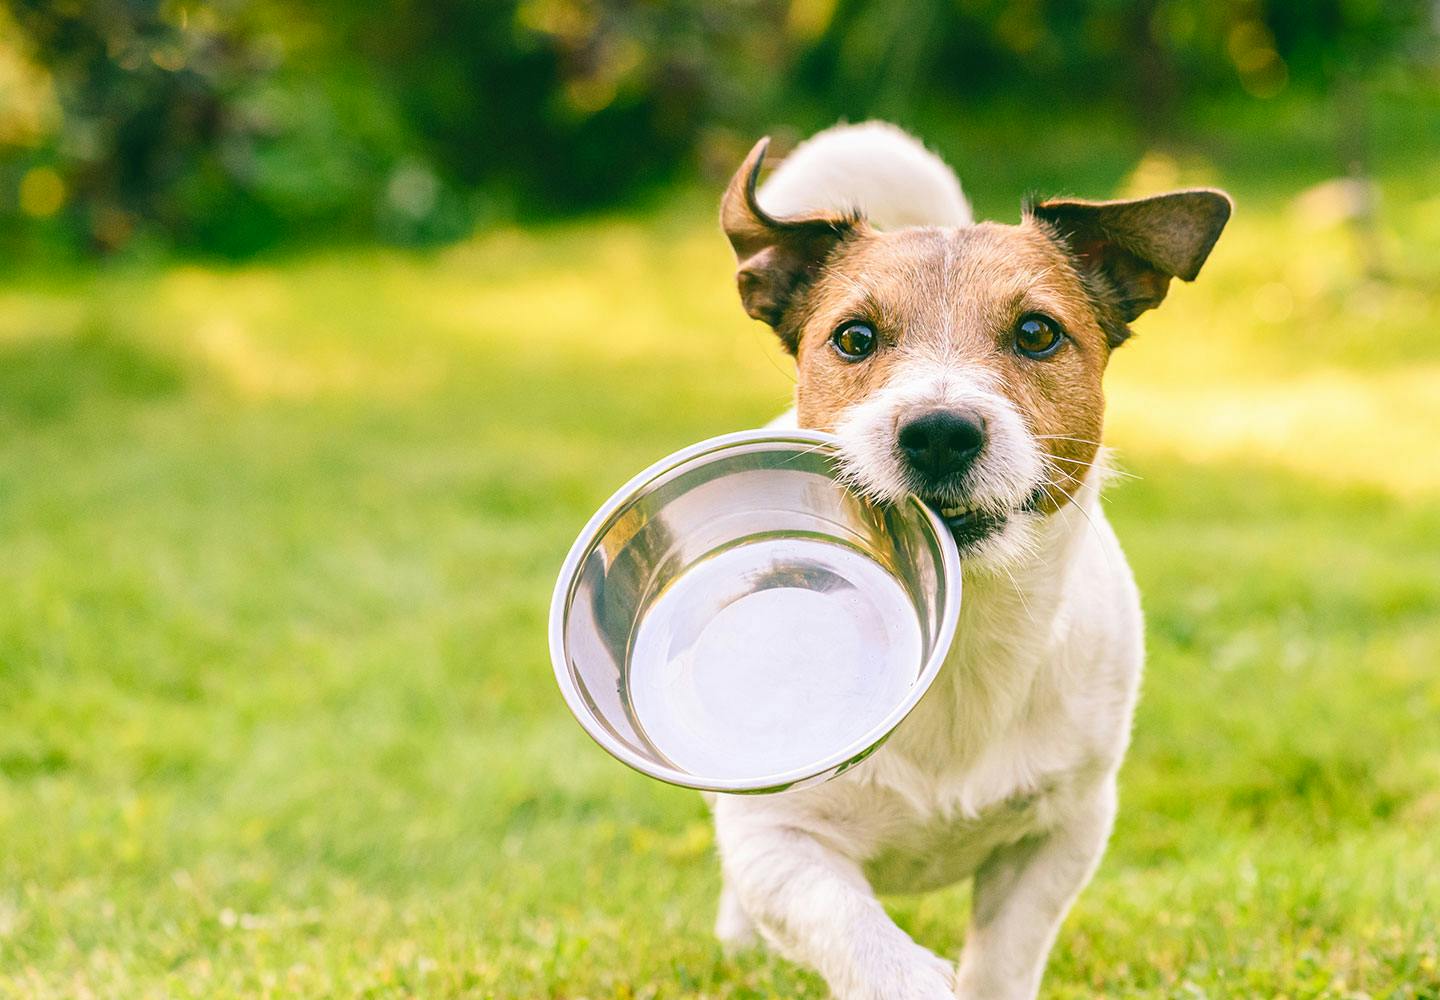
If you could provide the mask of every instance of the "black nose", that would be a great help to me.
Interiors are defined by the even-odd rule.
[[[898,443],[908,462],[915,470],[930,479],[940,479],[963,471],[980,451],[985,441],[985,427],[983,418],[973,410],[963,409],[932,410],[907,422],[898,430]]]

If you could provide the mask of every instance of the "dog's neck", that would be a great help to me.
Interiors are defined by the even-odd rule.
[[[1046,696],[1045,676],[1054,666],[1054,655],[1067,611],[1065,597],[1078,554],[1089,533],[1109,532],[1097,503],[1105,473],[1098,459],[1074,499],[1043,520],[1024,555],[991,565],[964,566],[960,617],[955,642],[931,690],[889,741],[896,752],[918,762],[949,761],[952,768],[963,768],[981,754],[1028,709],[1034,699]]]

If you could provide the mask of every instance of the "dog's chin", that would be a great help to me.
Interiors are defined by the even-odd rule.
[[[981,564],[1006,562],[1013,557],[1016,545],[1032,521],[1038,518],[1043,494],[1038,488],[1018,504],[1004,506],[945,502],[927,497],[920,497],[945,523],[956,543],[962,561]]]

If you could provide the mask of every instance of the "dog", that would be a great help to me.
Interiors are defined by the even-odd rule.
[[[715,931],[729,950],[763,942],[819,973],[842,1000],[1018,1000],[1035,997],[1061,920],[1103,856],[1117,807],[1117,771],[1127,747],[1143,660],[1143,627],[1137,587],[1097,498],[1106,478],[1102,378],[1110,354],[1131,336],[1130,322],[1162,301],[1172,278],[1194,281],[1232,212],[1224,192],[1199,188],[1129,201],[1052,200],[1026,203],[1019,225],[975,222],[954,172],[917,140],[891,125],[871,123],[827,129],[798,147],[757,191],[767,140],[757,143],[723,194],[720,223],[737,257],[739,294],[746,313],[771,327],[797,365],[795,408],[776,424],[831,431],[838,439],[842,475],[853,488],[881,503],[914,493],[941,514],[961,553],[965,591],[956,638],[935,684],[883,746],[868,759],[825,784],[770,796],[715,796],[712,805],[723,882]],[[923,891],[973,877],[971,921],[957,963],[944,960],[913,941],[888,917],[875,893]]]

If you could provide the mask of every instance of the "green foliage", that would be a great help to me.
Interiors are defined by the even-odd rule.
[[[775,28],[774,10],[742,3],[663,5],[536,0],[471,3],[341,3],[119,2],[72,4],[11,0],[8,21],[15,34],[0,55],[42,74],[29,88],[54,105],[46,121],[7,144],[0,126],[1,175],[31,217],[56,217],[50,228],[76,232],[97,249],[115,249],[145,238],[238,257],[288,239],[376,236],[407,243],[452,239],[489,217],[540,210],[551,213],[613,202],[675,175],[722,104],[742,91],[729,72]],[[66,202],[26,208],[22,178],[37,167],[58,176]]]

